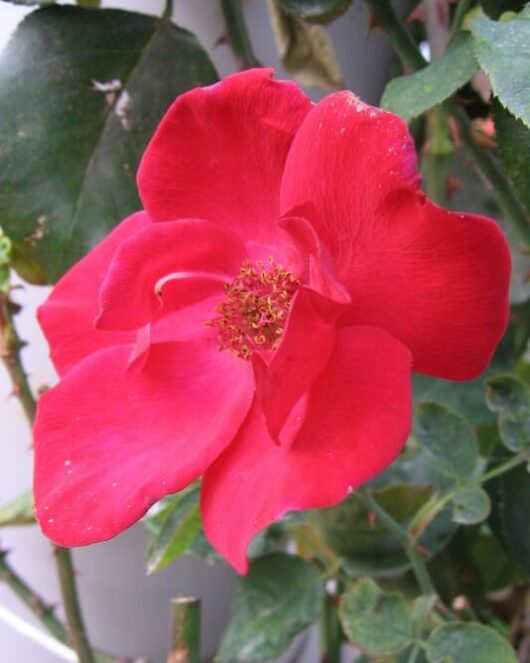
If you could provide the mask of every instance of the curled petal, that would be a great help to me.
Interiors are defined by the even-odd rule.
[[[291,446],[273,444],[257,400],[253,406],[235,441],[206,472],[202,486],[201,506],[206,536],[241,574],[247,571],[246,551],[253,535],[290,510],[327,507],[337,503],[355,488],[380,472],[392,462],[403,447],[409,432],[411,415],[410,376],[411,354],[397,341],[379,329],[366,327],[340,329],[331,358],[307,396],[305,421]]]
[[[298,260],[305,257],[306,267],[306,278],[309,286],[324,297],[343,304],[350,303],[351,299],[347,290],[336,277],[331,259],[326,249],[322,244],[311,223],[304,217],[287,216],[280,219],[279,224],[280,228],[287,232],[297,248],[299,253]]]
[[[151,346],[148,358],[141,371],[126,371],[131,351],[131,346],[117,346],[92,354],[68,373],[59,385],[44,394],[39,403],[34,433],[36,461],[34,479],[36,514],[46,535],[60,545],[71,546],[83,545],[110,538],[138,520],[153,503],[165,495],[180,490],[200,475],[232,440],[248,410],[252,396],[252,372],[249,364],[217,350],[215,342],[204,340],[195,342],[163,343]]]
[[[134,334],[130,332],[104,332],[96,330],[94,323],[99,307],[99,291],[109,264],[118,247],[127,239],[152,223],[145,212],[138,212],[125,219],[85,257],[70,269],[59,281],[46,301],[38,310],[38,319],[50,346],[51,357],[58,374],[63,375],[75,364],[91,353],[111,345],[126,344],[134,342]]]
[[[222,284],[238,272],[245,255],[243,245],[234,234],[209,222],[195,219],[184,219],[177,221],[150,225],[122,244],[114,255],[101,288],[100,297],[100,312],[96,325],[101,329],[136,329],[153,319],[161,309],[168,290],[173,307],[178,303],[178,294],[182,297],[181,306],[185,306],[210,294],[212,287],[222,292]]]
[[[335,343],[335,323],[343,308],[331,300],[327,300],[306,288],[302,288],[295,294],[281,343],[268,365],[259,355],[254,355],[253,362],[256,384],[257,398],[264,413],[270,435],[277,440],[290,412],[299,400],[309,389],[329,360]],[[292,440],[283,438],[282,444],[290,444]]]

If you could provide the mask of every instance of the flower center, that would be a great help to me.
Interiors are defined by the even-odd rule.
[[[218,328],[219,334],[220,349],[227,349],[244,359],[249,359],[255,350],[275,350],[279,345],[292,299],[300,284],[300,279],[269,257],[267,266],[260,259],[253,263],[248,260],[244,262],[238,275],[232,282],[224,284],[226,299],[217,305],[216,309],[221,315],[207,324]]]

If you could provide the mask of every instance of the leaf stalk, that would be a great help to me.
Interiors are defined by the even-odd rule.
[[[367,490],[361,490],[359,493],[369,509],[376,515],[389,531],[395,535],[403,547],[409,559],[413,571],[419,586],[422,593],[428,595],[436,595],[437,593],[427,569],[424,559],[416,549],[415,542],[411,540],[406,529],[401,526],[379,503]]]

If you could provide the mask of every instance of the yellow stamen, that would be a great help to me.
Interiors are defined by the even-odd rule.
[[[218,328],[220,347],[231,351],[241,358],[249,359],[255,350],[273,350],[277,348],[281,339],[292,299],[300,284],[299,278],[277,263],[270,256],[266,267],[260,259],[253,264],[249,261],[244,262],[238,275],[233,282],[224,284],[226,299],[217,305],[216,309],[220,316],[207,323]]]

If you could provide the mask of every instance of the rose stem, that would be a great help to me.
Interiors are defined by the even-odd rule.
[[[341,652],[342,632],[337,610],[338,606],[338,595],[327,595],[324,601],[320,623],[320,637],[322,650],[321,659],[321,663],[339,663],[341,658]]]
[[[200,602],[197,598],[189,597],[178,597],[171,599],[172,632],[171,639],[170,651],[167,658],[167,663],[199,663],[200,657]]]
[[[225,25],[226,37],[238,61],[241,69],[245,69],[262,66],[254,53],[246,25],[241,0],[221,0],[221,7]]]
[[[69,644],[69,636],[67,630],[62,622],[56,617],[54,608],[46,603],[17,573],[7,561],[8,551],[0,550],[0,581],[4,582],[39,620],[56,639],[65,644]],[[96,663],[124,663],[128,659],[117,658],[109,654],[98,651],[96,654]]]
[[[436,595],[437,593],[431,580],[424,561],[420,554],[416,550],[415,546],[410,540],[406,530],[375,500],[369,492],[363,490],[358,493],[365,502],[367,506],[380,520],[386,528],[396,536],[405,550],[411,564],[412,569],[416,577],[419,586],[423,594],[432,595]]]
[[[492,187],[492,191],[495,195],[500,208],[513,227],[518,239],[526,248],[530,250],[530,219],[518,199],[509,180],[501,170],[496,159],[491,152],[479,147],[473,140],[470,120],[464,110],[452,103],[446,110],[457,119],[461,129],[463,142],[468,155],[472,159],[481,175]]]
[[[449,29],[446,16],[442,21],[440,19],[437,0],[424,0],[425,22],[425,26],[430,48],[431,60],[437,59],[442,56],[446,49],[449,38]]]
[[[22,405],[30,426],[33,422],[36,410],[36,402],[31,390],[21,359],[20,352],[24,344],[20,338],[13,320],[14,304],[8,300],[8,296],[3,294],[0,321],[2,335],[0,339],[1,356],[13,383],[14,391]],[[60,583],[63,602],[66,614],[71,643],[76,651],[81,663],[94,663],[94,656],[88,641],[77,595],[75,579],[70,550],[55,546],[55,557]]]
[[[453,33],[461,28],[465,17],[469,9],[471,4],[471,0],[461,0],[457,5],[451,28]]]
[[[162,18],[162,23],[166,24],[164,23],[171,21],[173,12],[173,0],[166,0],[161,18]]]
[[[408,526],[408,536],[411,541],[417,541],[434,518],[439,513],[443,507],[455,497],[458,490],[454,489],[442,495],[435,494],[418,510]],[[530,455],[528,449],[523,451],[467,483],[468,487],[477,486],[486,483],[492,479],[503,474],[520,465],[530,461]]]
[[[42,623],[55,638],[64,643],[68,643],[68,634],[64,626],[55,615],[53,607],[45,603],[43,599],[34,592],[26,583],[14,570],[7,561],[7,551],[0,550],[0,580],[6,583],[19,598]]]
[[[483,177],[490,183],[498,204],[503,213],[511,224],[519,240],[525,247],[530,248],[530,220],[514,191],[512,186],[508,179],[502,171],[493,155],[488,151],[483,150],[477,146],[472,139],[471,124],[467,114],[453,102],[444,105],[446,111],[455,116],[460,125],[462,132],[462,139],[468,154]],[[365,0],[379,26],[384,29],[403,66],[414,71],[421,69],[428,64],[407,28],[395,12],[389,0]]]
[[[78,598],[76,582],[75,581],[75,573],[72,562],[72,557],[68,549],[58,546],[54,546],[54,554],[56,559],[59,579],[68,628],[71,638],[71,643],[78,655],[80,663],[95,663],[95,658],[89,644]]]
[[[13,322],[13,310],[14,304],[10,302],[7,294],[2,292],[0,295],[0,303],[1,307],[0,312],[0,355],[11,379],[14,389],[14,393],[18,398],[22,406],[28,420],[31,424],[35,416],[36,408],[36,403],[26,378],[20,358],[20,352],[24,345],[18,336],[16,329]]]
[[[376,22],[377,26],[382,28],[387,34],[393,47],[399,58],[404,68],[415,71],[424,67],[427,63],[418,48],[412,36],[404,24],[399,18],[392,7],[390,0],[365,0],[366,4],[369,8],[372,15]]]

